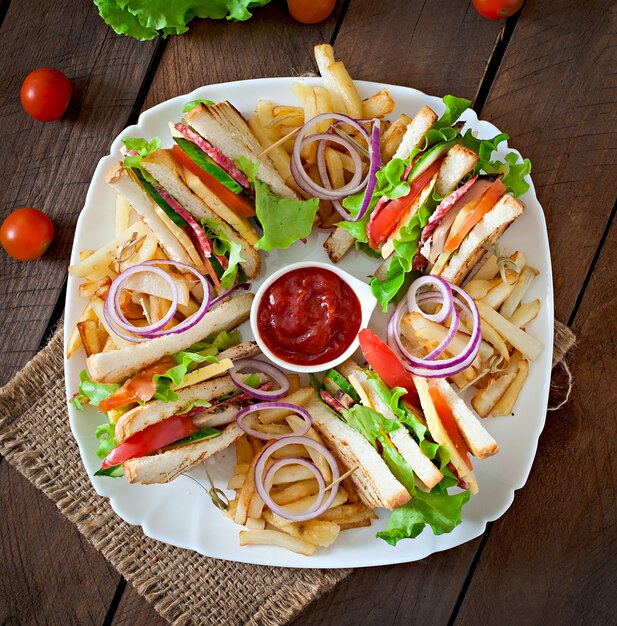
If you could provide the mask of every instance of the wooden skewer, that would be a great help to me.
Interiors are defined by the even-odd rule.
[[[354,471],[358,469],[358,465],[351,469],[346,472],[337,479],[324,488],[324,492],[330,490],[333,486],[337,484],[353,473]]]
[[[276,147],[280,145],[290,138],[299,131],[302,127],[297,127],[284,136],[274,143],[265,149],[257,155],[257,158],[260,158]]]

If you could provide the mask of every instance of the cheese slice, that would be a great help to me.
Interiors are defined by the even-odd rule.
[[[420,194],[399,220],[398,224],[392,233],[382,247],[381,252],[383,258],[386,259],[394,252],[394,241],[398,239],[402,228],[406,226],[413,215],[417,212],[419,208],[427,199],[434,188],[438,173],[436,173]]]
[[[452,464],[456,469],[458,474],[468,485],[472,493],[478,493],[478,485],[473,471],[468,468],[464,460],[457,450],[442,424],[430,396],[429,389],[429,385],[427,379],[416,376],[412,376],[419,395],[421,404],[431,436],[438,443],[446,448],[450,454]]]
[[[187,374],[182,382],[179,386],[172,386],[175,391],[210,379],[222,375],[233,367],[233,362],[230,358],[225,358],[216,363],[206,365]]]

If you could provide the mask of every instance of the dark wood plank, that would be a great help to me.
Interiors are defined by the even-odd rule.
[[[0,276],[2,315],[0,322],[0,352],[2,356],[1,385],[36,352],[63,285],[75,223],[96,163],[107,151],[113,137],[125,126],[156,47],[116,36],[100,19],[92,2],[23,0],[11,3],[0,31],[0,123],[4,141],[0,159],[3,184],[0,188],[0,220],[13,209],[27,205],[43,209],[55,220],[56,240],[44,259],[25,265],[12,261],[1,251]],[[3,499],[0,525],[3,549],[0,600],[3,623],[10,618],[15,623],[102,623],[120,578],[107,563],[56,510],[46,498],[3,462],[0,468],[0,490]],[[20,107],[19,88],[26,73],[39,66],[53,66],[65,72],[76,89],[68,115],[58,123],[44,124],[29,119]]]
[[[337,55],[345,62],[353,78],[410,86],[430,94],[442,96],[448,93],[474,99],[482,81],[487,64],[498,41],[503,23],[486,21],[476,13],[470,3],[457,0],[443,0],[437,4],[420,0],[395,0],[385,4],[371,0],[352,0],[335,43]]]
[[[128,584],[125,589],[112,622],[112,626],[164,626],[168,624],[144,598],[138,594],[132,586]]]
[[[0,327],[0,351],[3,355],[0,384],[6,382],[36,351],[63,285],[76,219],[83,205],[86,191],[98,159],[107,152],[112,139],[124,127],[142,83],[155,48],[153,43],[141,43],[117,36],[99,19],[95,5],[86,2],[24,0],[11,3],[0,32],[0,126],[3,130],[3,149],[0,153],[0,170],[3,174],[3,183],[0,189],[0,220],[16,207],[33,206],[46,211],[55,223],[55,242],[43,259],[29,263],[20,263],[12,260],[1,251],[0,286],[4,304]],[[30,119],[21,108],[19,90],[25,74],[39,66],[53,66],[66,73],[73,82],[75,93],[67,116],[59,122],[44,124]]]
[[[452,611],[452,605],[448,596],[450,588],[455,599],[454,591],[460,588],[480,541],[476,539],[450,551],[436,554],[419,562],[401,565],[359,569],[341,583],[330,593],[309,606],[305,612],[292,622],[293,626],[331,625],[342,626],[355,626],[360,624],[405,625],[412,623],[447,624]],[[430,621],[422,621],[430,613]]]
[[[617,180],[613,174],[617,159],[617,76],[614,69],[617,62],[617,5],[603,1],[569,0],[548,3],[537,0],[528,0],[518,22],[484,109],[483,116],[512,136],[511,144],[532,160],[532,175],[547,218],[554,270],[557,318],[566,321],[571,313],[617,195]]]
[[[578,347],[571,362],[575,385],[570,404],[557,413],[550,413],[528,484],[517,496],[510,512],[494,525],[457,620],[458,624],[478,624],[490,616],[491,623],[513,624],[512,610],[515,602],[518,624],[614,624],[617,586],[617,466],[614,461],[617,455],[617,408],[614,377],[617,367],[617,323],[614,312],[617,302],[617,224],[613,224],[577,315],[574,328],[578,335]]]
[[[235,23],[220,21],[202,20],[192,23],[189,33],[169,40],[145,103],[145,109],[172,97],[187,93],[200,86],[214,83],[263,77],[296,75],[308,71],[315,71],[312,53],[313,45],[330,41],[342,6],[340,2],[332,15],[324,22],[314,25],[302,25],[292,19],[287,10],[283,1],[254,11],[254,16],[249,22]]]
[[[3,461],[0,465],[0,510],[2,514],[2,531],[0,535],[0,560],[2,567],[0,578],[0,624],[102,624],[118,583],[118,574],[95,549],[80,534],[76,527],[62,516],[55,505],[7,463]]]

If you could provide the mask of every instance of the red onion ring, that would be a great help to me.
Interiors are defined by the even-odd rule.
[[[290,437],[289,434],[278,435],[261,432],[254,429],[244,423],[244,418],[249,414],[253,412],[269,409],[286,409],[299,415],[304,419],[305,423],[301,430],[293,434],[299,436],[304,436],[309,430],[311,426],[311,416],[305,408],[289,403],[272,401],[274,402],[262,402],[248,406],[240,410],[236,415],[236,421],[238,426],[247,434],[261,440],[282,440]]]
[[[409,312],[419,312],[428,320],[438,323],[443,323],[452,313],[454,298],[449,283],[440,277],[428,275],[419,278],[413,282],[408,291],[406,297],[407,304]],[[435,287],[442,297],[443,302],[439,311],[435,314],[430,315],[421,310],[417,301],[418,290],[426,286],[431,286]]]
[[[286,374],[279,368],[269,363],[255,359],[239,359],[234,362],[234,366],[229,372],[230,377],[236,387],[253,397],[262,400],[278,400],[286,395],[290,386],[289,380]],[[268,375],[274,382],[278,384],[279,389],[268,391],[259,390],[247,385],[239,378],[238,373],[243,370],[251,372],[262,372]]]
[[[192,266],[185,263],[168,260],[151,260],[129,267],[118,276],[112,282],[103,310],[105,319],[117,335],[128,341],[137,343],[161,336],[172,334],[178,334],[191,328],[198,323],[209,309],[211,304],[211,294],[209,285],[205,277]],[[158,265],[173,265],[196,276],[199,281],[203,286],[204,298],[198,310],[173,328],[165,330],[163,327],[173,318],[177,311],[177,289],[174,283],[173,287],[176,291],[169,310],[163,319],[169,318],[165,323],[161,325],[162,320],[150,326],[142,327],[131,326],[119,307],[119,295],[123,284],[129,276],[142,271],[153,271],[158,274]],[[129,325],[130,329],[124,328],[125,324]],[[125,330],[131,330],[129,335]]]
[[[219,304],[221,301],[227,297],[233,292],[237,290],[246,290],[250,289],[250,283],[242,283],[235,285],[231,288],[225,291],[219,295],[211,301],[210,306],[212,308]]]
[[[266,447],[261,453],[254,470],[254,478],[257,492],[268,508],[285,519],[295,522],[305,521],[318,517],[331,506],[338,492],[339,484],[334,484],[329,497],[325,500],[325,483],[322,490],[321,485],[316,502],[309,506],[304,513],[293,513],[275,503],[269,495],[269,490],[276,470],[271,469],[278,463],[278,470],[282,464],[277,461],[269,469],[264,478],[264,472],[267,461],[274,452],[289,444],[300,444],[315,450],[325,458],[331,470],[333,483],[339,478],[340,474],[336,460],[332,454],[323,444],[319,443],[308,437],[300,436],[287,436]],[[310,462],[302,458],[303,463],[296,462],[307,467]]]
[[[481,336],[481,323],[479,314],[475,303],[466,292],[458,287],[443,280],[438,279],[446,284],[453,300],[452,316],[454,316],[447,336],[430,354],[423,358],[415,356],[406,349],[400,337],[399,324],[408,304],[405,298],[400,302],[389,321],[387,329],[387,343],[401,359],[405,368],[414,375],[430,378],[445,378],[459,373],[471,365],[475,359],[480,348]],[[460,314],[457,307],[472,320],[472,332],[466,347],[460,354],[448,359],[436,360],[437,356],[441,355],[455,335],[460,323]],[[436,292],[420,297],[420,302],[438,301]],[[438,284],[437,277],[422,277],[429,278],[430,284]],[[424,316],[429,317],[418,306],[417,310]],[[442,305],[442,312],[447,306],[444,301]],[[417,303],[415,296],[415,288],[413,302]],[[451,295],[453,290],[457,296]],[[427,285],[427,280],[421,283]]]
[[[313,118],[304,125],[296,137],[291,160],[291,172],[298,186],[307,193],[331,202],[342,217],[350,221],[358,221],[364,216],[370,204],[376,183],[376,173],[381,166],[381,159],[379,146],[380,134],[380,122],[374,119],[371,137],[363,126],[356,120],[345,115],[333,113],[324,113]],[[362,172],[362,163],[360,155],[356,147],[349,141],[343,137],[330,133],[319,133],[307,136],[307,132],[315,123],[332,119],[337,120],[332,126],[342,123],[350,124],[364,136],[371,150],[370,167],[366,177],[361,180]],[[325,148],[327,140],[346,148],[354,162],[354,174],[351,180],[341,188],[334,189],[329,178],[325,161]],[[317,164],[321,185],[315,183],[304,169],[301,159],[301,150],[315,141],[319,142],[317,150]],[[365,188],[366,190],[362,205],[358,215],[354,217],[345,210],[339,202],[344,198]]]

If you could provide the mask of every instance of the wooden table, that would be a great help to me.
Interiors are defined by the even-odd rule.
[[[617,227],[613,222],[617,192],[617,5],[607,0],[527,0],[522,13],[502,24],[481,19],[466,0],[345,0],[327,21],[310,27],[293,22],[282,2],[274,2],[246,23],[194,22],[187,35],[143,44],[114,34],[100,19],[93,4],[85,0],[0,0],[0,126],[3,142],[0,154],[0,218],[19,206],[36,206],[54,218],[57,239],[43,260],[22,265],[0,253],[0,384],[4,383],[36,353],[63,311],[67,264],[75,226],[96,162],[107,153],[112,138],[148,107],[207,83],[314,71],[311,53],[315,43],[331,42],[355,78],[412,86],[435,95],[451,93],[473,99],[476,112],[512,135],[511,144],[532,160],[534,181],[547,218],[554,270],[556,315],[578,333],[579,347],[570,360],[576,383],[569,406],[549,415],[531,475],[509,511],[477,540],[417,563],[360,570],[307,610],[295,624],[522,623],[615,623],[617,582],[617,459],[615,373],[617,369]],[[163,621],[39,491],[0,458],[0,624],[157,624]],[[51,125],[34,122],[21,109],[18,93],[25,74],[38,66],[54,66],[70,76],[76,91],[67,117]]]

